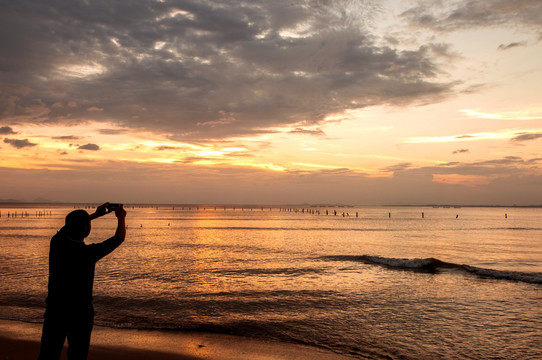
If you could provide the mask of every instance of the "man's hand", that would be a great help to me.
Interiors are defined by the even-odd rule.
[[[125,208],[124,210],[122,203],[120,206],[115,209],[115,216],[120,219],[124,219],[126,217],[126,213]]]
[[[104,215],[108,213],[107,210],[107,204],[109,203],[104,203],[96,208],[96,211],[92,214],[90,214],[90,216],[91,220],[95,219]]]

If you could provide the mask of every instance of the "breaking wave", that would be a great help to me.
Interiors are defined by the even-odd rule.
[[[479,267],[463,264],[458,264],[444,261],[434,258],[415,258],[411,259],[401,258],[395,258],[367,255],[362,255],[358,256],[352,255],[339,255],[335,256],[325,256],[321,259],[332,261],[347,261],[360,262],[368,264],[380,265],[392,268],[419,271],[436,272],[446,269],[454,269],[486,278],[491,278],[499,280],[503,280],[516,281],[535,284],[542,284],[542,272],[526,272],[499,270]]]

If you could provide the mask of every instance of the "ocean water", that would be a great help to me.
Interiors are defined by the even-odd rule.
[[[207,331],[312,345],[361,359],[542,359],[542,208],[312,207],[307,208],[183,206],[164,206],[127,206],[127,238],[123,245],[97,264],[94,290],[95,324],[121,328],[186,330]],[[75,206],[57,205],[28,205],[16,207],[4,205],[0,210],[0,318],[34,322],[42,321],[47,285],[49,240],[63,224],[64,217]],[[88,243],[103,241],[115,232],[116,218],[111,214],[94,221]]]

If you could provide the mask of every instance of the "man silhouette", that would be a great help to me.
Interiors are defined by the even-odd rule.
[[[114,206],[106,203],[97,207],[95,213],[89,215],[85,210],[75,210],[66,215],[65,224],[50,241],[48,295],[46,301],[47,306],[45,311],[39,360],[46,360],[59,359],[66,337],[68,340],[68,360],[86,359],[89,348],[94,316],[94,311],[92,303],[92,294],[95,266],[96,262],[113,251],[124,241],[126,233],[125,220],[126,212],[121,205]],[[114,236],[100,243],[87,245],[83,241],[90,233],[92,220],[114,211],[117,218],[117,228]]]

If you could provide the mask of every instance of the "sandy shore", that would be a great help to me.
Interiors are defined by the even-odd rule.
[[[301,345],[264,341],[225,335],[202,333],[130,330],[124,329],[114,329],[95,326],[88,360],[106,360],[149,359],[164,360],[168,359],[187,360],[205,359],[224,360],[276,360],[281,359],[340,360],[353,359],[350,357],[340,355],[320,349]],[[17,360],[36,359],[39,351],[41,332],[41,324],[32,324],[14,321],[0,320],[0,360]],[[66,359],[66,351],[64,350],[62,359]]]

